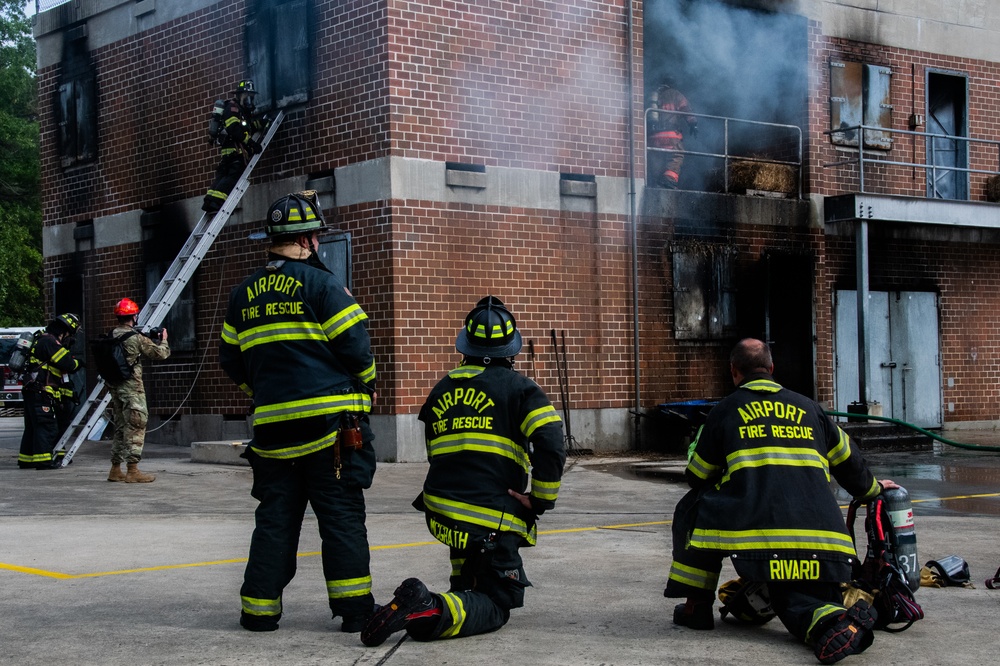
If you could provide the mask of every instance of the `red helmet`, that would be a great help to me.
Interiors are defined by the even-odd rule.
[[[134,301],[128,298],[123,298],[116,304],[114,312],[116,316],[124,316],[139,315],[139,307]]]

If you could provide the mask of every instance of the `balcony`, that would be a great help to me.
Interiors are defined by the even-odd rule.
[[[858,125],[828,131],[823,134],[841,140],[837,150],[846,154],[846,158],[824,164],[823,188],[835,193],[825,196],[825,224],[838,228],[841,224],[862,220],[887,224],[916,225],[949,228],[1000,229],[1000,141],[905,130],[889,130],[878,127]],[[892,147],[892,152],[870,147],[878,142]],[[855,145],[849,148],[842,146],[846,137]],[[914,160],[898,159],[900,154],[912,155]],[[879,136],[877,141],[868,136]]]

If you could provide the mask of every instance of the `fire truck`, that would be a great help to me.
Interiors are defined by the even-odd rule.
[[[22,333],[32,333],[45,327],[15,327],[13,328],[0,328],[0,368],[3,374],[3,386],[0,392],[0,409],[15,408],[23,408],[22,387],[20,378],[8,368],[8,362],[15,345]]]

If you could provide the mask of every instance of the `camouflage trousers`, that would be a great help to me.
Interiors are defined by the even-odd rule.
[[[141,459],[148,416],[144,386],[139,382],[127,381],[110,389],[113,415],[114,434],[111,452],[111,464],[119,464],[123,462],[136,463]]]

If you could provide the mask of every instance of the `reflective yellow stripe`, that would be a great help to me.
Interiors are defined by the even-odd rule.
[[[335,442],[338,431],[335,431],[317,440],[303,444],[285,448],[269,450],[251,446],[251,449],[261,457],[273,459],[287,459],[301,457],[332,446]]]
[[[453,558],[450,560],[452,569],[451,572],[451,576],[454,577],[461,575],[461,570],[464,565],[466,558]]]
[[[823,530],[773,529],[743,530],[735,531],[694,528],[689,544],[691,547],[714,550],[735,551],[766,549],[779,549],[810,550],[841,553],[853,556],[858,555],[849,535]]]
[[[443,593],[439,595],[447,607],[449,611],[451,619],[451,625],[439,635],[443,638],[453,637],[458,634],[462,627],[466,618],[466,613],[462,599],[459,596],[452,593]]]
[[[258,425],[348,411],[369,413],[371,409],[371,398],[368,394],[360,393],[344,393],[260,406],[256,408],[253,419],[253,424]]]
[[[18,462],[23,463],[39,463],[50,462],[52,459],[51,453],[47,452],[45,453],[30,455],[18,453]]]
[[[531,483],[531,494],[536,497],[543,500],[556,501],[559,489],[561,485],[561,481],[547,482],[532,478]]]
[[[686,469],[703,480],[713,476],[717,471],[721,469],[721,466],[715,465],[708,463],[696,453],[692,453]]]
[[[371,365],[359,374],[357,376],[362,382],[366,383],[370,383],[375,380],[376,376],[376,372],[374,360]]]
[[[224,124],[226,128],[230,127],[231,125],[236,124],[242,122],[238,116],[233,115],[226,119]]]
[[[56,363],[68,354],[68,350],[61,346],[52,356],[49,363],[55,364]]]
[[[455,379],[467,379],[477,376],[486,370],[484,366],[466,365],[464,366],[459,366],[448,373],[448,377]]]
[[[227,322],[224,322],[221,337],[222,341],[228,344],[239,345],[239,340],[236,328]]]
[[[331,599],[337,599],[362,596],[369,594],[371,590],[372,581],[371,574],[363,577],[327,581],[328,597]]]
[[[551,405],[546,405],[529,413],[520,426],[520,430],[526,437],[530,437],[537,428],[548,423],[560,422],[561,420],[555,410]]]
[[[285,321],[251,328],[239,333],[238,337],[241,350],[245,351],[257,345],[274,342],[297,340],[313,340],[325,342],[328,338],[319,324],[314,322],[305,322]]]
[[[851,455],[850,442],[849,436],[838,426],[839,440],[837,445],[826,454],[831,466],[835,466],[839,465],[848,459]]]
[[[240,385],[239,383],[239,388],[243,390],[248,396],[253,397],[254,394],[252,389],[246,384],[245,383],[241,383]]]
[[[747,382],[741,386],[754,391],[763,392],[774,393],[778,392],[782,389],[781,385],[771,380],[760,379]]]
[[[530,466],[530,462],[525,451],[511,440],[497,435],[477,432],[462,432],[436,438],[427,442],[427,451],[428,457],[466,451],[471,451],[495,454],[514,461],[527,473]]]
[[[739,469],[763,467],[771,465],[783,465],[797,467],[813,467],[823,469],[829,481],[828,461],[816,449],[806,448],[795,448],[772,446],[738,450],[727,456],[727,477]]]
[[[426,492],[423,495],[425,507],[433,512],[452,519],[489,528],[495,530],[515,533],[520,535],[531,545],[535,545],[537,538],[537,530],[535,524],[529,529],[523,520],[511,514],[487,508],[434,496]]]
[[[814,610],[811,622],[806,632],[805,641],[810,644],[814,641],[815,637],[811,636],[813,629],[820,623],[831,615],[845,612],[846,610],[843,606],[829,605],[821,606]]]
[[[368,319],[366,314],[356,302],[322,323],[322,328],[327,338],[332,340],[355,324]]]
[[[720,574],[717,572],[711,572],[686,565],[676,562],[672,562],[669,573],[668,578],[677,582],[699,589],[709,590],[714,592],[718,584]]]
[[[220,191],[209,189],[207,192],[207,196],[223,200],[226,200],[228,195],[225,193]],[[228,152],[236,152],[231,150]],[[223,150],[223,154],[227,153]]]
[[[243,611],[248,614],[258,616],[273,616],[281,613],[281,599],[259,599],[243,596],[241,596],[242,606]]]

